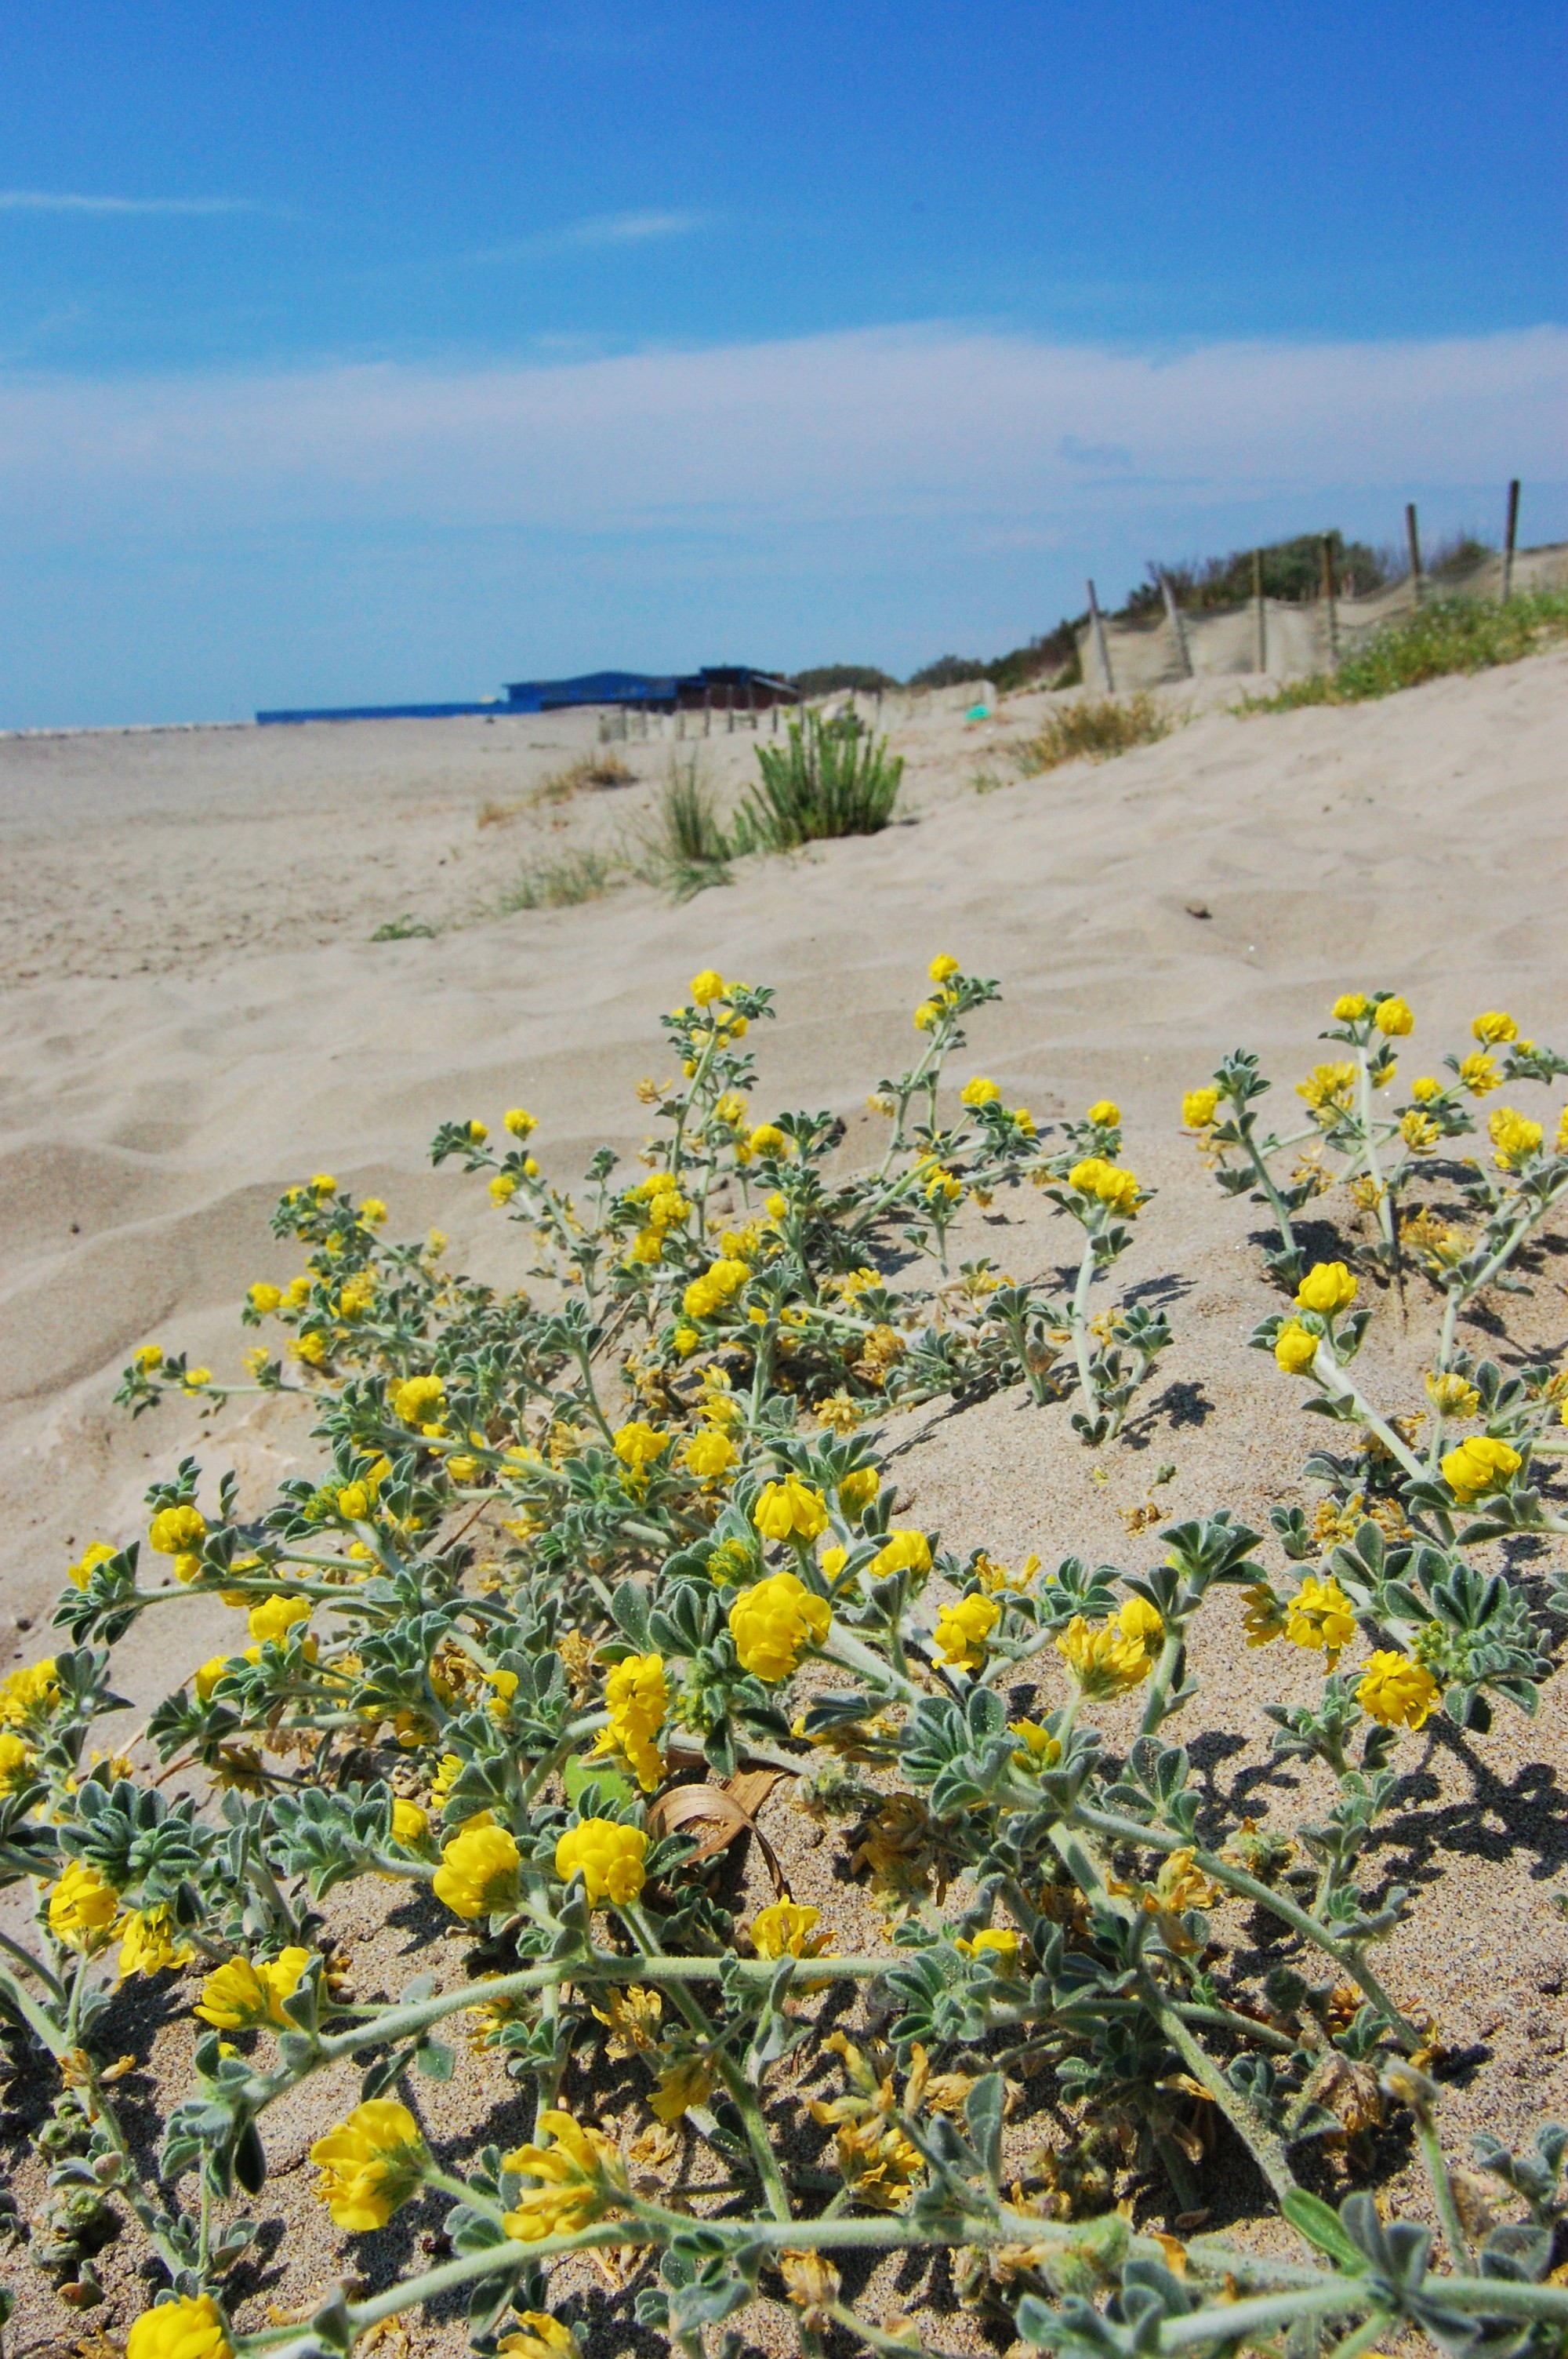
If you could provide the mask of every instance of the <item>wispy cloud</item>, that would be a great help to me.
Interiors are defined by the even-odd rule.
[[[218,197],[200,198],[129,198],[124,196],[23,190],[4,190],[0,191],[0,212],[51,213],[87,216],[204,216],[255,212],[261,209],[251,200]]]
[[[585,250],[633,246],[689,236],[711,225],[713,216],[698,212],[647,209],[595,216],[472,253],[462,258],[470,267],[541,261]]]

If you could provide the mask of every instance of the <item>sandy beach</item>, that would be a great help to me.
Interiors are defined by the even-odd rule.
[[[298,1405],[237,1401],[211,1422],[174,1406],[132,1424],[109,1401],[128,1353],[148,1339],[234,1374],[243,1286],[295,1268],[265,1224],[281,1188],[319,1168],[388,1201],[392,1234],[445,1229],[454,1265],[519,1282],[526,1252],[476,1184],[429,1168],[425,1150],[437,1121],[529,1104],[550,1169],[572,1175],[600,1140],[633,1157],[644,1132],[635,1083],[661,1068],[656,1018],[701,965],[777,986],[777,1021],[758,1027],[759,1109],[830,1106],[869,1142],[868,1091],[907,1059],[911,1010],[935,951],[1002,981],[1003,1001],[974,1016],[962,1072],[988,1072],[1044,1123],[1108,1094],[1123,1107],[1127,1159],[1158,1195],[1141,1222],[1127,1279],[1168,1307],[1177,1339],[1124,1440],[1094,1453],[1073,1439],[1065,1405],[1033,1410],[1008,1393],[956,1417],[925,1409],[891,1421],[909,1506],[954,1547],[1136,1563],[1152,1543],[1128,1535],[1162,1466],[1162,1516],[1297,1501],[1312,1424],[1246,1337],[1275,1300],[1258,1263],[1255,1213],[1221,1197],[1179,1129],[1179,1095],[1241,1044],[1287,1083],[1306,1071],[1335,992],[1377,983],[1409,997],[1422,1060],[1464,1047],[1476,1009],[1508,1006],[1535,1038],[1568,1048],[1568,960],[1562,929],[1568,652],[1357,706],[1239,719],[1218,690],[1160,744],[1023,779],[1009,752],[1038,725],[1044,699],[1018,697],[975,723],[959,694],[888,707],[887,726],[908,764],[905,813],[885,834],[737,865],[731,884],[680,907],[639,881],[578,907],[495,912],[523,874],[590,847],[612,863],[637,836],[672,747],[617,745],[635,782],[530,801],[546,780],[598,746],[592,716],[0,739],[0,1231],[4,1661],[31,1659],[70,1556],[138,1529],[144,1485],[193,1449],[258,1504],[307,1445]],[[1443,1867],[1463,1880],[1463,1925],[1429,1892],[1388,1952],[1395,1994],[1430,2007],[1477,2067],[1444,2098],[1453,2127],[1514,2128],[1568,2106],[1568,1936],[1551,1893],[1568,1858],[1562,1703],[1549,1689],[1539,1723],[1502,1716],[1487,1739],[1408,1739],[1400,1757],[1423,1828],[1400,1870],[1418,1887]],[[1248,1653],[1227,1605],[1202,1663],[1204,1721],[1260,1755],[1261,1699],[1312,1691],[1314,1663]],[[963,1212],[954,1247],[1029,1277],[1069,1259],[1063,1222],[1034,1196]],[[1367,1361],[1384,1398],[1416,1407],[1435,1317],[1425,1287],[1381,1306]],[[147,1701],[208,1650],[195,1613],[178,1639],[141,1625],[124,1648],[126,1691]],[[1567,1331],[1557,1246],[1509,1315],[1516,1340],[1560,1354]],[[693,745],[725,802],[753,765],[744,733]],[[1297,1773],[1260,1772],[1252,1808],[1298,1817],[1310,1795]],[[269,2298],[299,2299],[325,2247],[306,2234]],[[1331,1198],[1322,1223],[1353,1243],[1355,1212]],[[377,929],[408,918],[432,933],[373,942]]]

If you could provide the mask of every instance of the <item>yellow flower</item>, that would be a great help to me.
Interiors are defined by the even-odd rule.
[[[613,1444],[615,1455],[631,1473],[640,1474],[664,1453],[670,1441],[670,1434],[656,1430],[643,1420],[633,1420],[622,1426],[616,1432]]]
[[[829,1518],[827,1504],[821,1494],[792,1473],[782,1482],[765,1484],[752,1510],[752,1522],[764,1539],[781,1541],[795,1538],[810,1544],[827,1527]]]
[[[1086,1119],[1090,1125],[1108,1129],[1119,1126],[1120,1120],[1119,1109],[1115,1103],[1108,1100],[1095,1102],[1087,1110]]]
[[[503,2216],[503,2224],[508,2236],[526,2243],[581,2229],[623,2201],[628,2191],[625,2165],[617,2148],[605,2135],[557,2108],[541,2112],[537,2125],[552,2143],[525,2145],[503,2158],[503,2169],[540,2183],[521,2190],[516,2208]]]
[[[751,1275],[750,1267],[741,1261],[724,1257],[712,1263],[705,1272],[686,1288],[683,1297],[683,1307],[688,1318],[705,1318],[721,1308],[743,1288]]]
[[[503,1117],[503,1125],[508,1133],[521,1140],[525,1140],[537,1126],[536,1117],[524,1108],[514,1108],[507,1111]]]
[[[1209,1127],[1215,1122],[1219,1102],[1218,1088],[1206,1085],[1184,1093],[1182,1101],[1182,1123],[1187,1128],[1200,1130]]]
[[[939,1022],[943,1013],[943,1006],[938,1001],[927,999],[919,1005],[914,1014],[914,1028],[923,1031],[931,1031]]]
[[[68,1567],[67,1578],[78,1590],[85,1590],[92,1573],[96,1566],[112,1559],[116,1551],[108,1544],[95,1541],[85,1549],[81,1557],[77,1562]]]
[[[420,2186],[427,2155],[419,2125],[407,2107],[395,2100],[379,2099],[361,2103],[336,2129],[313,2142],[309,2158],[322,2172],[315,2195],[328,2209],[335,2225],[350,2233],[365,2233],[381,2228]]]
[[[282,2001],[296,1991],[313,1953],[303,1947],[288,1947],[274,1961],[255,1964],[243,1957],[234,1957],[207,1975],[203,1983],[200,1999],[193,2010],[198,2017],[222,2030],[250,2029],[265,2022],[282,2028],[289,2023],[282,2009]]]
[[[1020,1937],[1016,1930],[1007,1928],[987,1928],[970,1939],[959,1936],[955,1945],[961,1953],[975,1958],[990,1957],[1004,1973],[1016,1967],[1020,1948]]]
[[[149,1527],[148,1544],[157,1553],[177,1557],[196,1551],[207,1532],[206,1520],[194,1506],[188,1503],[163,1508],[155,1515]]]
[[[424,1843],[429,1832],[429,1820],[427,1811],[419,1805],[405,1798],[394,1798],[392,1805],[390,1834],[392,1841],[406,1848],[415,1848]]]
[[[45,1716],[59,1700],[55,1658],[49,1658],[10,1672],[0,1683],[0,1725],[19,1726]]]
[[[846,1515],[852,1517],[860,1516],[877,1498],[881,1485],[880,1473],[876,1467],[861,1467],[847,1474],[838,1487],[838,1504]]]
[[[928,978],[940,985],[960,972],[960,962],[949,954],[942,953],[933,958],[928,967]]]
[[[1287,1374],[1301,1375],[1311,1371],[1320,1338],[1292,1319],[1279,1331],[1274,1346],[1274,1355],[1281,1369]]]
[[[161,1347],[149,1343],[138,1348],[133,1357],[134,1364],[146,1375],[150,1375],[161,1366],[164,1355]]]
[[[1285,1608],[1281,1606],[1266,1582],[1260,1582],[1249,1585],[1242,1592],[1247,1602],[1244,1615],[1244,1631],[1248,1647],[1255,1648],[1267,1645],[1284,1633],[1287,1620]]]
[[[1116,1618],[1124,1637],[1142,1643],[1151,1655],[1164,1641],[1165,1626],[1159,1610],[1146,1599],[1133,1595],[1122,1604]]]
[[[32,1780],[36,1755],[22,1738],[8,1731],[0,1734],[0,1797],[22,1791]]]
[[[965,1084],[960,1093],[961,1103],[968,1107],[976,1108],[999,1101],[1000,1095],[1000,1087],[995,1082],[986,1077],[977,1076]]]
[[[489,1192],[492,1199],[498,1206],[506,1204],[516,1192],[516,1180],[514,1174],[503,1171],[494,1174],[489,1182]]]
[[[252,1638],[259,1642],[287,1643],[288,1633],[301,1624],[308,1622],[312,1609],[308,1600],[279,1595],[268,1598],[251,1611],[248,1616],[248,1628]]]
[[[1519,1026],[1510,1014],[1500,1011],[1488,1011],[1475,1017],[1471,1027],[1474,1038],[1485,1047],[1510,1044],[1519,1038]]]
[[[1488,1122],[1489,1136],[1497,1150],[1495,1160],[1498,1169],[1516,1171],[1541,1147],[1544,1135],[1542,1125],[1504,1105],[1495,1110]]]
[[[1437,1681],[1428,1668],[1393,1650],[1380,1650],[1371,1655],[1362,1671],[1356,1689],[1357,1700],[1368,1715],[1384,1725],[1420,1729],[1436,1705],[1440,1692]]]
[[[754,1952],[760,1959],[775,1960],[784,1956],[812,1957],[821,1954],[829,1935],[816,1930],[821,1915],[816,1908],[794,1902],[788,1895],[759,1911],[749,1929]]]
[[[1501,1085],[1502,1077],[1494,1060],[1481,1051],[1476,1051],[1465,1057],[1458,1066],[1460,1082],[1475,1096],[1482,1096]]]
[[[1411,1096],[1416,1104],[1423,1106],[1429,1104],[1443,1095],[1444,1087],[1437,1078],[1428,1076],[1416,1079],[1411,1085]]]
[[[750,1155],[757,1157],[771,1157],[776,1158],[786,1152],[788,1142],[785,1134],[776,1125],[770,1123],[763,1123],[752,1128],[746,1142]]]
[[[1441,1463],[1443,1475],[1461,1504],[1469,1505],[1483,1495],[1503,1489],[1523,1463],[1521,1454],[1507,1443],[1488,1436],[1474,1436],[1444,1455]]]
[[[359,1212],[359,1220],[363,1225],[375,1226],[384,1222],[387,1216],[387,1207],[384,1201],[374,1197],[366,1197],[362,1201]]]
[[[531,2310],[521,2313],[524,2330],[503,2335],[496,2347],[510,2359],[579,2359],[580,2346],[571,2329],[544,2311]]]
[[[267,1315],[276,1311],[282,1301],[282,1291],[277,1286],[265,1281],[252,1283],[248,1290],[248,1298],[251,1305],[259,1314]]]
[[[606,1819],[591,1817],[560,1835],[555,1850],[555,1873],[566,1884],[580,1872],[590,1906],[608,1901],[622,1907],[635,1901],[644,1886],[647,1836],[643,1830]]]
[[[1343,1023],[1354,1023],[1362,1019],[1369,1011],[1371,1004],[1364,994],[1355,993],[1340,995],[1333,1005],[1332,1014],[1335,1020]]]
[[[1092,1625],[1077,1614],[1054,1642],[1087,1698],[1099,1700],[1116,1696],[1140,1684],[1152,1669],[1152,1658],[1141,1637],[1130,1636],[1114,1623]]]
[[[1342,1112],[1348,1107],[1357,1083],[1357,1069],[1354,1062],[1325,1062],[1315,1066],[1303,1082],[1296,1086],[1296,1092],[1314,1112]]]
[[[1423,1385],[1429,1399],[1440,1415],[1446,1419],[1464,1419],[1476,1416],[1481,1408],[1479,1390],[1462,1375],[1453,1372],[1427,1372]]]
[[[827,1640],[831,1624],[831,1610],[827,1601],[809,1591],[795,1573],[775,1573],[741,1592],[730,1609],[729,1625],[742,1669],[767,1682],[780,1681],[794,1672],[801,1647],[808,1641],[820,1647]]]
[[[659,2074],[654,2094],[649,2100],[650,2109],[661,2123],[669,2125],[681,2119],[691,2107],[705,2103],[714,2085],[714,2068],[704,2059],[692,2057],[665,2067]]]
[[[909,1571],[919,1576],[930,1572],[932,1562],[930,1546],[925,1535],[918,1530],[894,1528],[866,1570],[870,1578],[881,1580],[901,1571]]]
[[[653,1791],[665,1775],[665,1760],[654,1741],[668,1712],[668,1692],[663,1657],[657,1653],[631,1656],[611,1669],[604,1690],[611,1724],[596,1737],[595,1755],[620,1753],[632,1767],[644,1791]]]
[[[1357,1281],[1344,1262],[1317,1263],[1301,1281],[1294,1298],[1298,1306],[1330,1320],[1351,1306],[1357,1294]]]
[[[687,1358],[700,1347],[701,1336],[696,1329],[684,1325],[676,1328],[672,1340],[676,1351],[681,1358]]]
[[[1355,1614],[1349,1600],[1334,1579],[1325,1580],[1307,1574],[1296,1594],[1285,1603],[1285,1635],[1290,1642],[1303,1648],[1325,1652],[1331,1669],[1340,1651],[1355,1636]]]
[[[138,1973],[146,1978],[163,1970],[179,1968],[190,1962],[193,1953],[189,1945],[175,1940],[169,1905],[158,1904],[126,1915],[122,1929],[117,1976],[122,1981]]]
[[[1377,1027],[1387,1037],[1403,1037],[1412,1033],[1414,1022],[1413,1013],[1401,996],[1392,994],[1379,1000],[1375,1013]]]
[[[1135,1175],[1097,1157],[1084,1158],[1069,1172],[1069,1185],[1083,1194],[1092,1196],[1125,1216],[1135,1213],[1139,1207],[1140,1189]]]
[[[725,996],[725,986],[722,977],[715,969],[705,969],[693,978],[690,984],[690,998],[697,1006],[707,1006]]]
[[[1000,1610],[994,1601],[980,1594],[974,1594],[940,1609],[935,1633],[935,1643],[942,1661],[973,1672],[982,1668],[986,1658],[986,1642],[1000,1617]]]
[[[309,1184],[312,1190],[318,1197],[325,1198],[332,1195],[337,1191],[338,1183],[335,1176],[326,1172],[319,1172],[312,1177]]]
[[[194,1683],[199,1702],[205,1703],[210,1701],[219,1681],[230,1669],[232,1663],[243,1658],[217,1655],[209,1658],[194,1673]]]
[[[1400,1118],[1400,1133],[1413,1154],[1425,1154],[1433,1152],[1440,1142],[1442,1135],[1439,1125],[1431,1117],[1411,1108]]]
[[[492,1824],[467,1826],[443,1846],[441,1865],[431,1884],[435,1896],[461,1919],[472,1919],[507,1910],[515,1904],[521,1852],[510,1832]]]
[[[70,1861],[49,1894],[48,1924],[54,1938],[71,1948],[92,1953],[103,1946],[121,1911],[118,1893],[84,1862]]]
[[[126,2359],[231,2359],[232,2347],[216,2304],[209,2294],[172,2298],[145,2311],[132,2323],[126,2342]]]
[[[683,1447],[682,1462],[687,1469],[700,1480],[716,1481],[726,1475],[735,1464],[738,1453],[734,1445],[722,1431],[706,1430],[690,1437]]]
[[[406,1425],[422,1430],[438,1419],[445,1400],[445,1382],[437,1375],[426,1374],[410,1377],[398,1384],[392,1392],[390,1405],[394,1416]]]
[[[1050,1768],[1061,1758],[1061,1742],[1047,1731],[1043,1724],[1027,1719],[1009,1723],[1010,1733],[1023,1740],[1011,1756],[1016,1767],[1043,1770]]]

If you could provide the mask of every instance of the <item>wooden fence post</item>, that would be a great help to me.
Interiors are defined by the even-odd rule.
[[[1158,575],[1167,614],[1184,675],[1189,679],[1194,678],[1194,669],[1184,627],[1168,576],[1162,571]]]
[[[1519,478],[1509,482],[1504,550],[1503,555],[1501,596],[1505,601],[1510,596],[1516,544],[1520,486]]]
[[[1418,605],[1422,603],[1423,592],[1416,505],[1412,501],[1406,506],[1406,525],[1413,603]]]
[[[1262,550],[1255,549],[1252,556],[1252,578],[1255,617],[1255,640],[1256,669],[1260,673],[1267,673],[1267,618],[1263,586]]]
[[[1109,694],[1116,693],[1108,642],[1092,578],[1087,583],[1089,612],[1093,636],[1097,656],[1102,673],[1105,690]]]
[[[1328,657],[1331,669],[1336,667],[1338,659],[1338,642],[1336,582],[1332,537],[1325,535],[1321,543],[1322,567],[1322,592],[1325,605]]]

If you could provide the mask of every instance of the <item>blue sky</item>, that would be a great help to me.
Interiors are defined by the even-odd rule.
[[[486,693],[505,677],[603,664],[874,659],[899,672],[947,647],[994,653],[1081,606],[1086,572],[1119,598],[1146,561],[1333,523],[1388,541],[1413,495],[1431,531],[1495,526],[1508,473],[1524,475],[1526,538],[1568,537],[1568,336],[1562,168],[1568,16],[1560,5],[55,5],[0,21],[0,725],[235,716],[263,703]]]

